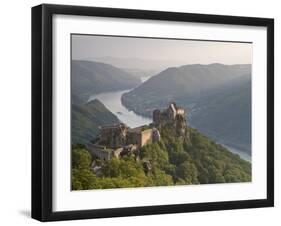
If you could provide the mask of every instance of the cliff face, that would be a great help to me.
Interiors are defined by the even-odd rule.
[[[179,136],[183,136],[186,135],[187,130],[185,129],[187,129],[187,125],[186,118],[184,116],[178,115],[175,120],[174,126],[176,134]]]
[[[160,130],[167,129],[172,137],[175,137],[183,139],[181,140],[189,141],[189,132],[187,124],[185,117],[181,116],[176,116],[174,120],[169,121],[158,124],[158,126],[155,126]]]

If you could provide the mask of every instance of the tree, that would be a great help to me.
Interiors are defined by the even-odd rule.
[[[92,160],[90,153],[85,149],[77,148],[72,150],[72,168],[88,169],[90,167]]]
[[[97,179],[95,175],[88,169],[77,168],[72,170],[72,189],[75,190],[86,190],[90,189],[99,188],[99,184],[97,183]]]
[[[181,164],[180,165],[177,169],[177,176],[182,179],[188,184],[197,184],[199,183],[198,178],[198,172],[196,167],[193,163],[189,161],[186,161]]]

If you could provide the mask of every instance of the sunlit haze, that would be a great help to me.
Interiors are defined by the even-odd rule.
[[[103,36],[83,35],[72,35],[72,59],[79,60],[90,60],[99,61],[112,64],[117,67],[128,68],[159,69],[168,67],[179,66],[187,64],[209,64],[213,63],[232,64],[251,64],[252,60],[252,43],[246,43],[225,42],[209,41],[179,40],[162,39],[140,38]]]

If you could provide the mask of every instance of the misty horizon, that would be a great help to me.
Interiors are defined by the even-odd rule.
[[[142,69],[149,70],[162,70],[168,67],[178,67],[189,64],[205,64],[203,65],[218,63],[227,65],[240,64],[252,64],[252,43],[225,42],[211,41],[183,40],[147,38],[120,37],[110,36],[80,35],[72,35],[72,60],[84,60],[101,62],[114,65],[114,66],[122,68]]]

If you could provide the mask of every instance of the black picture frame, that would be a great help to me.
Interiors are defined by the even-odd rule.
[[[127,9],[74,6],[43,4],[32,8],[32,218],[42,221],[71,220],[76,219],[116,217],[140,215],[161,214],[187,212],[236,209],[264,207],[269,207],[274,206],[274,20],[266,18],[243,17],[169,12],[137,10]],[[52,81],[52,19],[54,14],[90,16],[118,18],[139,19],[188,22],[235,25],[260,26],[267,28],[267,198],[254,200],[217,202],[186,204],[175,204],[155,206],[83,210],[79,210],[56,212],[52,210],[52,129],[52,109],[53,104]]]

